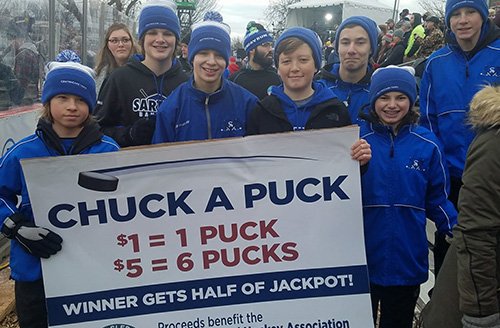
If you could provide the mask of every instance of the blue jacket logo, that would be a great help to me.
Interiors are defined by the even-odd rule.
[[[480,74],[481,76],[494,77],[500,77],[500,67],[491,66],[489,67],[485,67],[483,72]]]
[[[221,128],[221,132],[228,132],[235,131],[239,131],[243,129],[243,125],[239,120],[235,119],[233,120],[229,120],[225,122],[225,127]]]
[[[410,158],[410,163],[408,163],[405,167],[408,169],[425,172],[426,170],[423,166],[424,162],[423,164],[424,161],[420,159],[415,159],[411,160]]]

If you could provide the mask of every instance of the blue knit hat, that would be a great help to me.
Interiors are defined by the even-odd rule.
[[[243,45],[245,50],[247,54],[261,44],[274,41],[272,36],[269,33],[262,25],[257,23],[251,20],[247,25],[246,30],[246,34],[243,41]]]
[[[44,83],[41,100],[43,104],[47,104],[55,96],[61,94],[69,94],[81,97],[88,105],[90,113],[94,110],[96,103],[96,89],[94,77],[95,75],[94,71],[90,68],[76,62],[54,62],[47,63],[46,67],[48,71],[46,75],[46,79]]]
[[[488,7],[485,0],[447,0],[445,10],[445,18],[446,26],[450,29],[450,19],[451,15],[455,10],[460,8],[467,7],[473,8],[477,10],[481,16],[484,24],[484,22],[488,21]]]
[[[138,32],[139,40],[149,29],[166,29],[170,31],[175,35],[178,41],[180,38],[180,23],[176,12],[177,6],[175,2],[171,0],[151,0],[143,6],[139,16],[139,27]]]
[[[227,24],[223,23],[223,19],[219,12],[214,11],[210,11],[205,14],[203,21],[195,24],[192,26],[191,39],[188,46],[188,60],[191,64],[195,55],[202,50],[213,50],[218,52],[226,61],[226,68],[229,63],[229,59],[231,52],[230,28]]]
[[[322,43],[317,33],[309,29],[302,27],[292,27],[285,30],[280,36],[276,42],[275,49],[277,49],[282,41],[288,38],[295,37],[300,39],[307,43],[312,50],[314,60],[316,69],[319,70],[322,65]],[[275,51],[274,58],[276,67],[278,67],[279,61],[279,56]]]
[[[370,88],[370,108],[373,109],[377,99],[384,94],[390,92],[401,92],[408,96],[410,103],[410,109],[413,108],[417,94],[415,76],[415,70],[410,66],[399,67],[390,64],[389,66],[378,69],[372,74]]]
[[[336,32],[335,43],[335,51],[338,55],[340,36],[341,31],[348,25],[356,25],[360,26],[367,32],[369,39],[371,48],[370,53],[370,57],[377,53],[377,48],[378,40],[377,42],[378,32],[378,27],[375,21],[365,16],[353,16],[346,19],[341,23]]]

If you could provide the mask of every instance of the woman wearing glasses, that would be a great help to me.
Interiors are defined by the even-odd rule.
[[[113,70],[118,67],[125,65],[132,55],[138,52],[137,46],[134,39],[131,34],[129,29],[124,23],[113,23],[107,30],[104,42],[97,56],[97,64],[95,68],[96,74],[96,92],[99,93],[102,85],[107,79]]]

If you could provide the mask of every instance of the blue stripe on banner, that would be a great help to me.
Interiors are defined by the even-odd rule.
[[[354,266],[301,270],[247,275],[179,282],[120,289],[68,296],[47,298],[49,316],[49,322],[51,326],[141,315],[210,307],[284,300],[363,294],[369,293],[367,266]]]

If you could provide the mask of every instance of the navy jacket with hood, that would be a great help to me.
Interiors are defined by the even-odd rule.
[[[36,133],[25,138],[14,144],[0,160],[0,226],[5,219],[15,213],[20,213],[30,221],[34,220],[25,179],[20,163],[21,159],[54,156],[110,152],[119,150],[119,146],[109,137],[103,135],[96,123],[87,124],[73,142],[71,147],[67,149],[52,128],[52,124],[40,118],[37,128]],[[11,276],[15,281],[34,281],[41,278],[41,266],[40,259],[26,252],[16,239],[12,239],[11,244],[10,258]],[[16,199],[20,195],[20,204]]]
[[[220,89],[210,95],[193,87],[194,77],[192,77],[178,88],[163,102],[158,111],[157,116],[155,132],[153,136],[153,143],[213,139],[244,136],[246,132],[246,124],[249,111],[254,108],[258,100],[257,97],[242,87],[224,78]]]
[[[296,103],[285,94],[283,85],[271,87],[271,94],[262,100],[250,114],[247,126],[247,134],[252,135],[261,134],[265,134],[290,131],[339,127],[346,126],[351,124],[349,114],[343,103],[339,101],[335,94],[320,82],[313,81],[314,94],[309,102],[303,106],[297,107]]]

